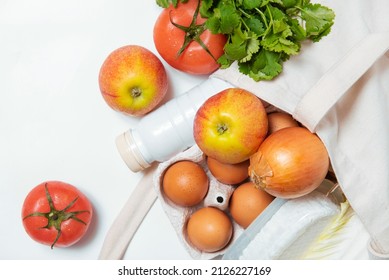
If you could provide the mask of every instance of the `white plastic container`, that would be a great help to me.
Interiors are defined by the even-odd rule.
[[[194,117],[198,109],[208,98],[221,91],[230,87],[230,84],[222,80],[215,78],[210,78],[187,92],[171,100],[156,110],[143,117],[136,127],[130,129],[117,137],[116,142],[117,147],[121,156],[127,165],[133,172],[137,172],[146,169],[155,161],[162,162],[167,160],[178,153],[190,147],[194,144],[193,131],[193,123]]]

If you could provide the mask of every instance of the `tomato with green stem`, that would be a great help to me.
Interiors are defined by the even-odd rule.
[[[154,26],[154,34],[153,34],[155,46],[158,52],[165,61],[174,68],[190,74],[203,75],[211,74],[220,67],[217,59],[224,54],[224,46],[227,40],[226,36],[222,34],[212,34],[205,26],[206,19],[201,17],[199,12],[200,0],[190,0],[184,3],[180,2],[176,8],[172,5],[162,11],[157,20]]]
[[[74,186],[60,181],[48,181],[38,185],[29,192],[24,201],[22,208],[22,212],[23,226],[30,237],[37,242],[54,247],[67,247],[72,245],[79,241],[85,234],[90,224],[93,213],[93,208],[88,198]]]

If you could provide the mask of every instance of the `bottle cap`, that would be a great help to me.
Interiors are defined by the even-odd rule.
[[[132,135],[131,130],[129,130],[124,133],[120,135],[116,138],[116,145],[119,152],[122,158],[128,167],[134,172],[138,172],[143,170],[149,167],[151,165],[143,157],[136,144]]]

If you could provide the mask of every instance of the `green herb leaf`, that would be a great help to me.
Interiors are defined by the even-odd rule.
[[[319,41],[322,37],[328,35],[333,24],[333,19],[334,21],[335,16],[334,12],[330,9],[319,4],[309,4],[304,5],[301,9],[301,17],[305,22],[307,37],[308,37],[315,42]]]
[[[284,52],[289,55],[297,55],[300,49],[300,45],[288,39],[286,35],[282,35],[285,34],[289,34],[287,29],[281,35],[277,34],[272,34],[265,37],[261,42],[261,44],[265,49],[276,52]]]
[[[249,61],[252,57],[252,55],[258,52],[260,45],[257,35],[250,31],[246,31],[242,32],[242,30],[238,28],[231,37],[231,40],[225,46],[225,53],[226,57],[230,60],[237,60],[240,62],[245,62]]]
[[[297,19],[290,19],[289,21],[289,25],[294,35],[295,40],[298,41],[302,41],[306,39],[307,37],[305,29],[302,27]]]
[[[279,74],[282,70],[282,62],[280,59],[280,55],[274,52],[269,51],[265,50],[261,50],[250,62],[242,63],[239,64],[239,70],[243,73],[249,76],[256,81],[265,80],[270,80]]]
[[[220,13],[220,33],[227,34],[229,34],[233,32],[239,25],[241,20],[240,16],[233,5],[224,5],[219,9]]]
[[[230,60],[239,60],[243,59],[246,55],[247,53],[246,48],[247,50],[247,42],[246,44],[247,39],[247,35],[244,33],[239,29],[238,28],[230,38],[229,42],[225,45],[225,49],[224,47],[226,57]]]
[[[157,5],[161,7],[166,8],[168,7],[170,3],[169,2],[171,1],[167,0],[156,0]]]
[[[245,62],[250,61],[253,55],[259,51],[260,47],[260,43],[256,36],[253,36],[249,38],[248,39],[246,42],[246,49],[247,55],[239,61],[241,62]]]
[[[283,1],[281,0],[270,0],[269,3],[273,3],[281,5],[283,5]]]
[[[221,70],[222,69],[225,69],[229,67],[229,66],[235,61],[230,59],[225,55],[227,54],[223,54],[217,61],[220,65]]]
[[[242,6],[244,9],[251,10],[255,8],[257,8],[261,6],[263,1],[261,0],[243,0]]]
[[[207,18],[212,17],[213,13],[214,13],[213,11],[214,5],[213,7],[214,1],[212,0],[203,0],[201,1],[200,10],[199,9],[200,13],[203,16],[201,17]]]
[[[181,1],[179,0],[156,0],[157,5],[159,5],[161,7],[166,8],[170,6],[171,3],[175,8],[179,2]],[[181,0],[182,3],[183,2],[187,2],[189,0]]]
[[[286,14],[279,9],[274,7],[268,7],[267,12],[268,16],[271,20],[272,27],[269,32],[262,38],[261,44],[266,50],[274,51],[279,53],[284,52],[289,55],[294,55],[298,53],[300,48],[300,44],[293,42],[293,33],[291,27],[288,23],[288,19]]]
[[[281,3],[282,1],[282,6],[286,8],[290,8],[296,6],[298,2],[298,0],[282,0]]]
[[[259,36],[261,36],[264,34],[265,30],[264,26],[261,20],[257,18],[251,17],[247,19],[244,19],[244,23],[247,27],[250,30],[254,33]]]

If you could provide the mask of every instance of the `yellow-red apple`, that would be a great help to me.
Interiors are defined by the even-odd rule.
[[[206,100],[195,114],[193,131],[195,141],[198,146],[206,155],[224,163],[234,164],[245,161],[258,150],[259,146],[265,138],[268,130],[268,123],[266,111],[261,100],[253,94],[245,90],[237,88],[230,88],[220,92]]]
[[[128,115],[135,116],[141,116],[146,114],[155,108],[161,101],[167,93],[168,85],[167,75],[164,67],[161,61],[154,53],[143,47],[135,45],[128,45],[117,49],[110,53],[103,63],[100,70],[99,77],[99,84],[102,95],[107,104],[113,109]]]

